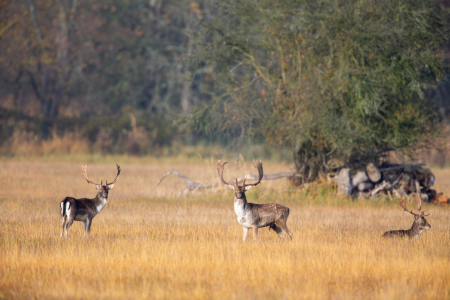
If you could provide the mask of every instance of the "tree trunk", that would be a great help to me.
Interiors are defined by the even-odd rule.
[[[314,147],[310,141],[306,141],[304,142],[298,142],[295,148],[294,153],[294,161],[296,168],[297,173],[299,173],[302,177],[298,177],[294,183],[299,185],[304,183],[311,182],[316,180],[319,174],[325,175],[327,166],[326,159],[324,155],[324,151],[320,151],[314,148]]]
[[[191,83],[188,77],[188,73],[189,73],[188,69],[185,65],[184,70],[181,75],[182,75],[183,83],[182,95],[181,104],[183,112],[188,112],[192,104],[191,97]],[[190,33],[192,19],[194,14],[190,11],[188,11],[185,16],[186,22],[185,28],[188,39],[187,44],[186,57],[191,57],[193,50],[193,46],[192,39]]]
[[[68,73],[69,25],[69,14],[68,10],[71,10],[71,16],[73,17],[78,0],[74,0],[70,8],[66,7],[65,2],[61,0],[59,2],[58,31],[58,35],[55,42],[57,51],[56,58],[57,63],[55,67],[42,62],[41,57],[47,50],[42,46],[35,54],[38,62],[38,71],[32,73],[28,71],[33,89],[37,97],[41,103],[43,117],[48,119],[55,118],[59,115],[59,110],[66,79]],[[28,0],[28,8],[34,28],[36,33],[36,37],[39,42],[44,42],[44,38],[38,22],[37,11],[33,0]]]

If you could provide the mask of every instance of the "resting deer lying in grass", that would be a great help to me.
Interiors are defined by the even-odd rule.
[[[245,179],[242,186],[238,186],[237,179],[235,184],[226,182],[223,178],[223,172],[226,161],[221,164],[220,159],[217,164],[218,173],[221,181],[234,191],[234,209],[237,216],[237,220],[243,228],[243,241],[245,242],[250,228],[253,228],[253,236],[256,241],[258,233],[258,228],[270,226],[268,227],[272,229],[282,238],[286,235],[292,240],[292,235],[286,225],[286,222],[290,212],[289,208],[279,204],[260,204],[248,203],[245,194],[252,186],[258,185],[263,177],[263,170],[261,161],[252,163],[257,170],[258,168],[259,178],[258,182],[251,184],[245,184]]]
[[[407,237],[410,239],[415,239],[419,238],[422,233],[423,229],[427,229],[431,228],[431,226],[424,217],[430,214],[424,215],[425,211],[421,211],[421,197],[417,195],[417,210],[421,213],[419,214],[413,213],[413,211],[407,209],[405,201],[407,197],[403,196],[400,201],[400,205],[405,211],[409,212],[414,215],[414,222],[409,230],[396,230],[385,232],[382,237],[386,238],[399,237]]]
[[[86,198],[76,199],[72,197],[67,197],[60,202],[61,216],[61,238],[65,227],[65,237],[67,238],[68,234],[68,230],[74,221],[79,221],[83,222],[83,236],[88,236],[89,238],[91,224],[93,219],[106,205],[109,191],[114,187],[114,183],[116,182],[121,171],[120,166],[117,164],[117,175],[113,182],[108,183],[106,179],[106,185],[104,185],[102,180],[100,185],[96,184],[89,180],[87,174],[87,165],[82,167],[82,174],[89,184],[90,182],[98,192],[95,198],[91,199]],[[67,219],[67,225],[65,223]]]

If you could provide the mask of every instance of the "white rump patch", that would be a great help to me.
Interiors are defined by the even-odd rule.
[[[67,202],[66,213],[67,218],[70,214],[70,212],[71,206],[69,202]]]

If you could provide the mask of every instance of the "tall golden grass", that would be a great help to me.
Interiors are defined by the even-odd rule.
[[[93,197],[96,190],[81,177],[81,165],[72,163],[26,162],[2,161],[0,167],[0,299],[51,298],[101,299],[303,299],[450,299],[450,211],[445,208],[423,205],[433,213],[427,218],[433,227],[416,241],[379,239],[385,230],[409,228],[413,218],[395,203],[385,199],[374,201],[355,201],[337,198],[331,189],[324,187],[298,192],[291,190],[284,180],[266,181],[248,192],[248,200],[258,203],[278,202],[292,208],[287,224],[293,234],[293,241],[280,241],[274,232],[267,229],[260,230],[258,242],[253,242],[251,233],[245,245],[241,240],[242,230],[235,217],[231,191],[222,188],[186,196],[179,195],[182,185],[177,177],[169,177],[158,188],[153,185],[168,169],[168,165],[161,162],[149,165],[121,164],[123,171],[110,195],[106,208],[94,219],[89,239],[82,239],[82,226],[78,221],[70,228],[68,240],[59,238],[59,202],[66,196]],[[195,180],[207,182],[217,179],[214,162],[205,161],[201,163],[178,163],[172,167]],[[91,164],[88,169],[90,180],[113,179],[116,170],[114,164]],[[437,170],[437,189],[448,194],[450,187],[450,170]],[[253,171],[250,164],[239,165],[228,165],[226,176],[241,175]],[[270,173],[286,170],[286,166],[264,163],[265,172]]]

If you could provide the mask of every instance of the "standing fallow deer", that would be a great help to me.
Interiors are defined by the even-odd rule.
[[[424,217],[430,214],[424,215],[425,211],[421,211],[421,198],[419,194],[417,197],[417,205],[416,209],[421,213],[419,214],[414,213],[413,210],[408,210],[406,206],[406,198],[407,197],[403,196],[399,204],[404,210],[414,215],[414,221],[410,229],[406,230],[399,230],[387,231],[381,236],[385,238],[402,237],[407,237],[410,239],[418,239],[422,233],[423,229],[430,229],[431,226]]]
[[[117,163],[117,175],[113,182],[108,183],[106,179],[106,185],[103,185],[103,181],[99,184],[94,183],[88,179],[87,172],[87,165],[82,165],[82,174],[88,183],[93,184],[94,187],[98,192],[95,198],[91,199],[86,198],[76,199],[72,197],[67,197],[60,202],[61,222],[61,237],[63,236],[63,232],[65,227],[65,237],[67,238],[68,234],[68,230],[74,221],[79,221],[83,222],[83,236],[88,236],[89,238],[91,224],[94,217],[101,212],[104,207],[107,205],[108,193],[114,186],[115,181],[116,182],[121,171],[120,167]],[[68,224],[65,224],[66,220]]]
[[[286,222],[290,212],[289,208],[276,203],[270,204],[260,204],[248,203],[245,194],[252,186],[258,185],[263,177],[263,170],[261,161],[253,163],[254,167],[258,170],[259,176],[258,182],[251,184],[245,184],[245,179],[242,186],[238,186],[237,179],[235,184],[226,182],[223,178],[223,174],[224,166],[228,161],[221,163],[219,159],[217,166],[219,177],[224,184],[234,191],[234,209],[237,216],[237,221],[243,228],[243,240],[245,243],[250,227],[253,231],[254,240],[257,240],[258,228],[269,226],[269,230],[272,229],[282,238],[286,235],[292,240],[292,235],[286,225]]]

